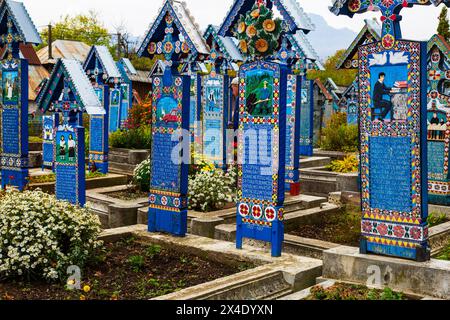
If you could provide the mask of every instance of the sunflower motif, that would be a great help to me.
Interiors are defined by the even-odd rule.
[[[246,26],[245,22],[240,22],[238,26],[238,33],[242,34],[243,33],[246,31]]]
[[[249,38],[251,38],[255,36],[256,36],[257,32],[257,28],[256,30],[255,26],[251,25],[247,27],[246,33]]]
[[[251,15],[251,17],[255,19],[259,17],[260,15],[260,10],[258,9],[256,9],[252,11],[250,15]]]
[[[258,39],[255,43],[255,47],[258,52],[263,53],[267,52],[267,51],[269,47],[268,42],[264,39]]]
[[[247,53],[248,52],[248,48],[247,43],[245,40],[241,40],[240,43],[240,49],[241,49],[243,53]]]
[[[263,27],[266,32],[273,32],[275,30],[276,26],[275,22],[271,19],[268,19],[263,22]]]

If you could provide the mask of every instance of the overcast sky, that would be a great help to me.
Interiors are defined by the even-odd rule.
[[[85,13],[92,9],[98,12],[106,27],[113,33],[116,26],[124,25],[130,33],[136,36],[142,36],[149,25],[155,18],[164,0],[23,0],[33,20],[40,30],[49,23],[58,21],[62,15],[71,14]],[[402,23],[403,37],[415,40],[423,40],[428,39],[435,33],[437,25],[437,17],[441,9],[433,6],[417,6],[413,8],[406,8],[401,12],[404,18]],[[195,19],[203,30],[209,24],[220,25],[234,0],[185,0]],[[328,7],[333,0],[298,0],[305,11],[322,15],[330,25],[336,28],[347,27],[357,32],[363,27],[363,19],[373,17],[380,17],[379,13],[368,13],[357,15],[352,19],[344,16],[335,16],[329,12]]]

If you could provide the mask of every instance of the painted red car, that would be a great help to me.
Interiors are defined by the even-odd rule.
[[[167,123],[172,122],[177,122],[178,120],[177,114],[177,110],[175,109],[173,109],[170,113],[164,116],[162,120]]]

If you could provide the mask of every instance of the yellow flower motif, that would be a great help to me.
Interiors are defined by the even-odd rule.
[[[252,11],[251,14],[252,18],[256,18],[255,19],[259,17],[260,15],[260,10],[258,9],[256,9]]]
[[[249,38],[250,38],[254,37],[257,33],[257,29],[252,25],[251,25],[247,27],[246,33]]]
[[[82,300],[86,300],[86,297],[84,295],[80,295],[80,298],[78,299]]]
[[[75,285],[75,281],[76,280],[72,279],[67,281],[67,285],[71,286],[74,285]]]
[[[238,32],[240,33],[244,33],[246,29],[246,25],[245,22],[240,22],[238,26]]]
[[[266,32],[273,32],[275,30],[276,26],[275,22],[271,19],[268,19],[263,22],[263,27]]]
[[[83,290],[85,293],[89,293],[91,289],[89,285],[85,285],[83,288]]]
[[[240,43],[240,49],[241,49],[243,53],[247,53],[248,52],[248,48],[247,43],[245,40],[241,40]]]
[[[258,39],[255,44],[256,49],[261,53],[266,53],[269,47],[268,42],[264,39]]]

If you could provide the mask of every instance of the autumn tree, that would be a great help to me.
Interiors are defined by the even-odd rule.
[[[339,70],[335,67],[344,54],[346,50],[342,49],[337,51],[334,55],[328,58],[324,65],[325,71],[312,70],[308,72],[308,79],[314,79],[319,78],[324,84],[328,78],[332,78],[336,84],[336,85],[341,86],[349,86],[355,79],[357,74],[357,70],[349,70],[347,69]]]
[[[448,11],[446,7],[444,6],[438,18],[439,22],[437,30],[438,34],[445,38],[446,42],[450,40],[450,26],[448,18]]]

